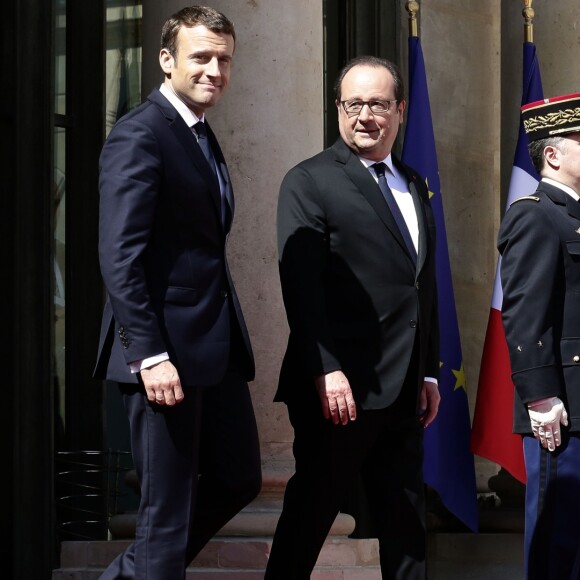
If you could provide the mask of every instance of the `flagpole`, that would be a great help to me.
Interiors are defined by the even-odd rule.
[[[535,15],[534,9],[532,7],[532,0],[523,0],[524,4],[524,9],[522,10],[522,14],[525,20],[524,27],[524,41],[531,43],[533,42],[533,19]]]
[[[406,2],[406,9],[409,13],[408,21],[409,23],[409,37],[418,37],[418,26],[417,15],[420,9],[419,1],[411,0]]]

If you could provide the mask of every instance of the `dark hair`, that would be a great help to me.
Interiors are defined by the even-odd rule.
[[[394,80],[395,86],[395,99],[399,102],[404,99],[404,84],[400,70],[396,64],[386,59],[373,56],[360,56],[352,59],[342,68],[336,81],[334,87],[337,102],[341,100],[341,85],[346,74],[353,68],[357,66],[367,66],[375,68],[381,67],[387,69],[391,74]]]
[[[233,23],[224,15],[220,12],[210,7],[204,6],[190,6],[182,9],[170,17],[165,23],[162,29],[161,38],[161,49],[166,49],[175,59],[177,48],[177,36],[181,27],[193,27],[201,25],[204,26],[213,33],[219,33],[231,35],[235,43],[235,32]]]
[[[556,147],[565,153],[565,147],[564,138],[560,136],[554,136],[533,141],[528,144],[528,149],[532,163],[537,172],[541,173],[545,163],[544,150],[546,147],[551,146]]]

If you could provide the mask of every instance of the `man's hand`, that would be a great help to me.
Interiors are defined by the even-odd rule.
[[[172,406],[180,402],[184,399],[184,395],[176,368],[169,360],[166,360],[140,371],[141,377],[144,384],[148,400],[153,403],[164,405]]]
[[[541,444],[542,446],[550,451],[554,451],[561,443],[561,434],[560,425],[568,426],[568,415],[563,403],[557,396],[547,398],[528,403],[528,411],[534,436]]]
[[[438,409],[441,398],[437,384],[430,381],[424,381],[420,394],[419,401],[420,422],[422,423],[424,428],[428,427],[436,417],[438,412]]]
[[[348,380],[342,371],[334,371],[325,375],[321,375],[315,378],[315,385],[321,401],[323,415],[327,419],[332,419],[334,424],[339,424],[346,425],[349,420],[354,421],[356,418],[356,406]]]

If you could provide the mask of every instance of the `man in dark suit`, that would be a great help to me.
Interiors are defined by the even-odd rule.
[[[186,566],[225,523],[256,496],[261,484],[260,456],[256,425],[247,382],[253,378],[254,364],[248,335],[226,261],[226,245],[234,210],[230,178],[218,142],[205,120],[204,113],[220,99],[228,84],[235,40],[233,24],[222,14],[208,7],[195,6],[183,9],[168,19],[163,28],[159,61],[166,79],[160,89],[152,92],[145,103],[121,119],[112,130],[104,146],[100,162],[100,263],[108,297],[104,312],[99,353],[95,376],[119,383],[129,417],[133,456],[142,489],[135,542],[110,565],[101,578],[172,580],[184,578]]]
[[[390,153],[406,108],[401,75],[394,63],[373,57],[361,57],[347,64],[337,80],[336,91],[340,139],[330,148],[292,168],[281,185],[278,210],[278,233],[281,283],[290,332],[276,399],[286,403],[293,428],[296,471],[287,485],[281,517],[277,527],[266,574],[268,580],[309,578],[328,532],[356,477],[361,475],[380,546],[383,577],[409,580],[425,577],[425,523],[422,466],[422,431],[436,416],[440,399],[437,384],[439,362],[435,270],[435,230],[425,182]]]
[[[521,107],[532,162],[542,178],[535,193],[515,200],[507,211],[499,231],[498,248],[502,255],[501,278],[503,293],[502,315],[510,357],[514,386],[514,432],[522,434],[527,477],[526,494],[525,543],[526,578],[533,580],[579,580],[580,575],[580,337],[580,152],[580,93],[535,102]]]

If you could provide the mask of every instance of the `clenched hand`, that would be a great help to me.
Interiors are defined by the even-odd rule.
[[[140,372],[145,388],[148,400],[159,405],[165,405],[172,406],[180,402],[184,399],[184,395],[176,368],[169,360],[165,360],[150,367],[142,370]]]

